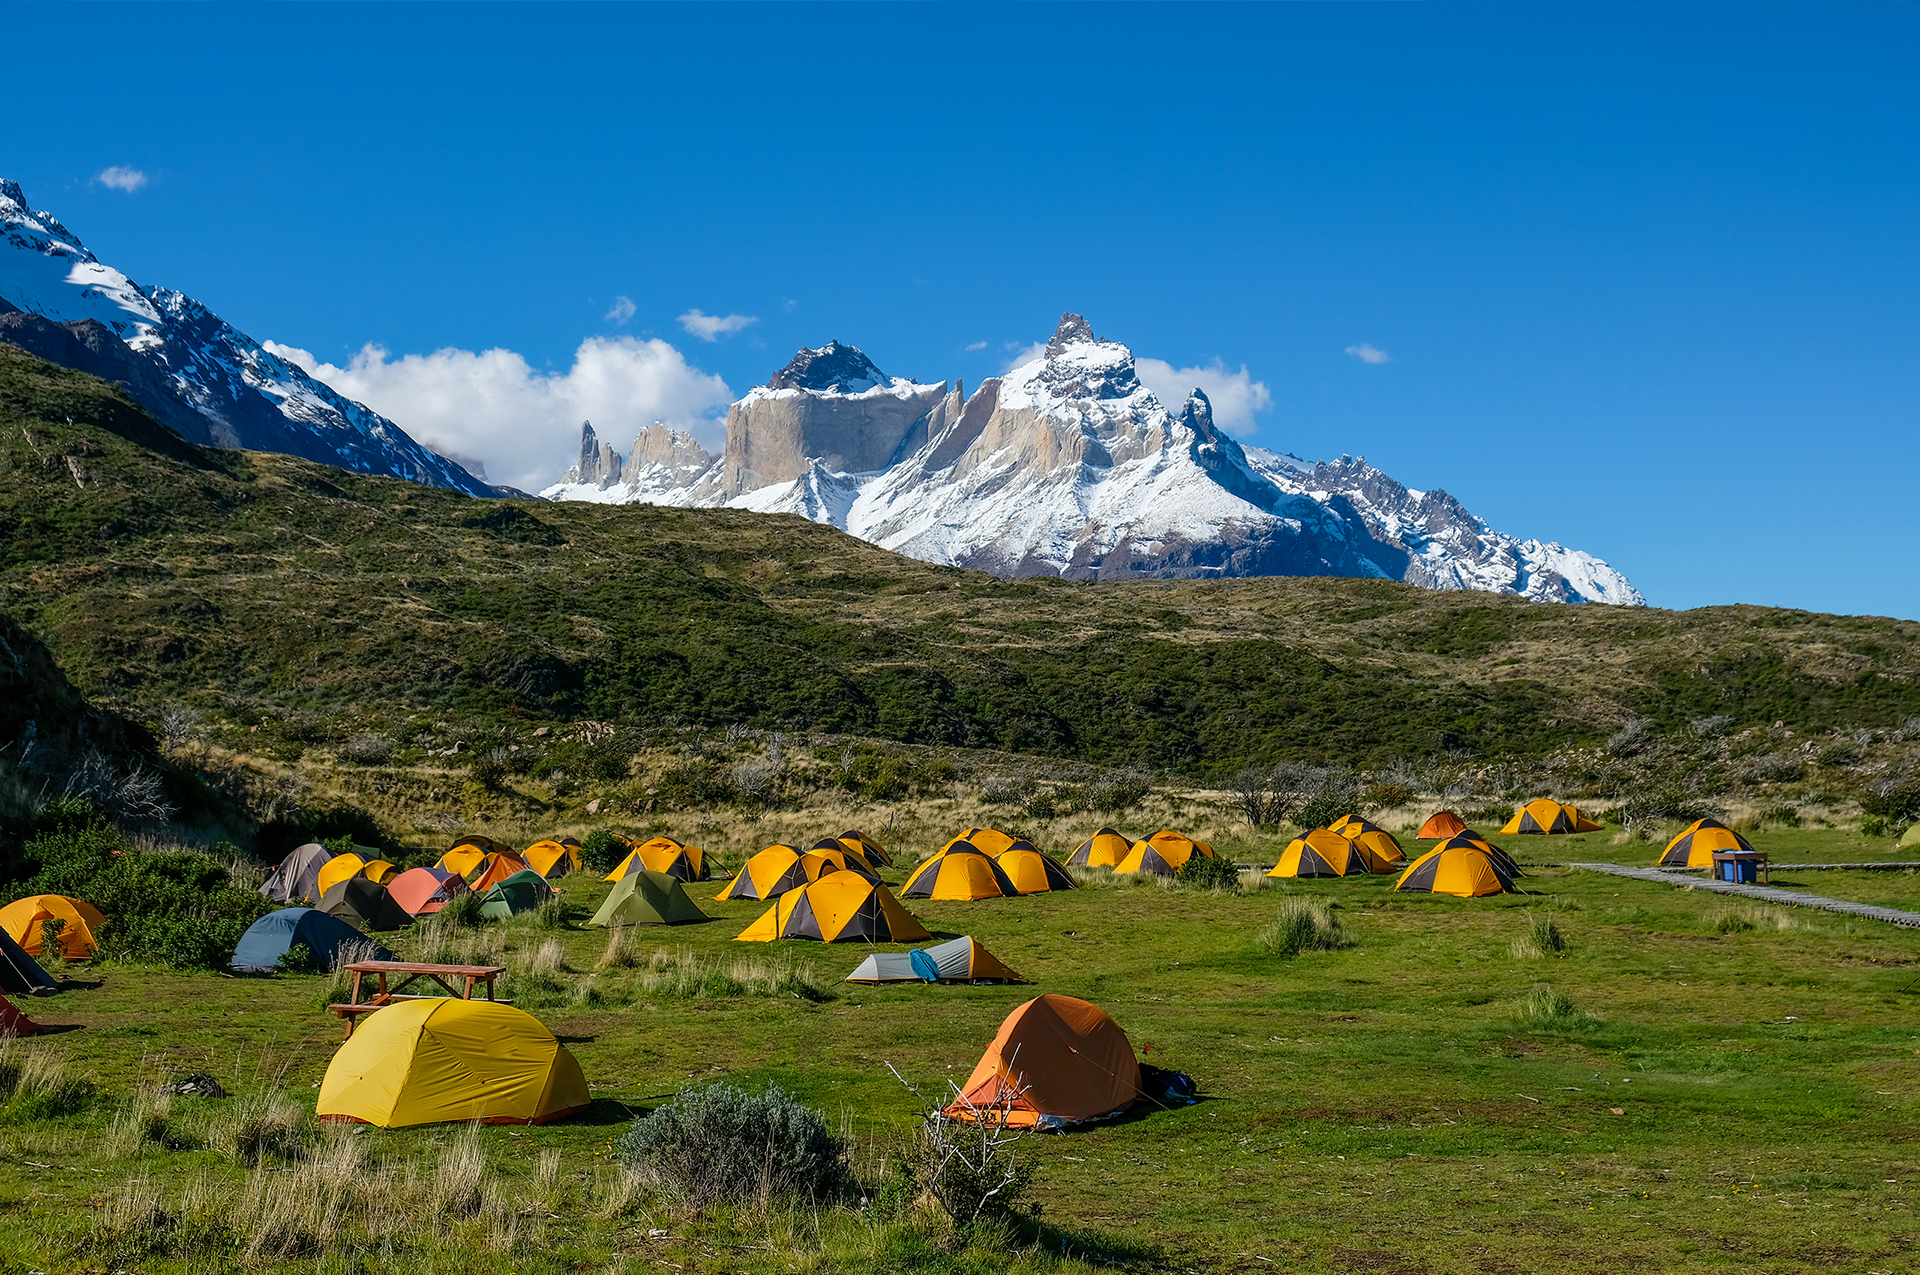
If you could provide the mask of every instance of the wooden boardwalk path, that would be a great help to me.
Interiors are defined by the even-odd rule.
[[[1773,903],[1826,910],[1860,916],[1904,927],[1920,928],[1920,914],[1873,905],[1804,894],[1769,886],[1742,884],[1700,878],[1676,871],[1587,862],[1566,864],[1570,867],[1679,887],[1683,886],[1752,898]]]

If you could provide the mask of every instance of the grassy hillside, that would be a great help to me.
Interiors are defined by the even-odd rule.
[[[1920,623],[1742,607],[1686,612],[1536,604],[1496,595],[1431,593],[1392,583],[1332,578],[1099,584],[996,578],[907,560],[798,518],[727,511],[482,501],[270,454],[201,451],[168,434],[107,384],[4,347],[0,368],[0,608],[42,637],[81,690],[136,707],[183,701],[234,731],[292,734],[293,749],[452,717],[487,722],[575,719],[796,729],[1005,750],[1218,776],[1250,760],[1334,759],[1363,764],[1454,749],[1475,755],[1532,754],[1602,739],[1632,716],[1671,726],[1706,715],[1809,731],[1893,726],[1920,713]]]

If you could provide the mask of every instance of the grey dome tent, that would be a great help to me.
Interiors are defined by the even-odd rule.
[[[405,928],[413,923],[414,917],[395,901],[385,886],[362,877],[353,877],[334,884],[316,906],[319,910],[362,930],[387,931]]]
[[[303,943],[313,952],[318,964],[329,969],[337,963],[345,946],[358,945],[365,949],[363,959],[392,960],[393,954],[345,922],[313,908],[287,908],[269,914],[256,921],[243,935],[230,962],[230,967],[239,972],[266,973],[276,969],[281,959],[296,942]]]
[[[283,859],[259,890],[260,895],[276,902],[314,901],[319,897],[318,878],[320,871],[334,856],[326,848],[314,843],[307,843],[296,848]]]
[[[36,995],[58,991],[58,986],[28,953],[4,931],[0,931],[0,993],[15,995]]]
[[[969,935],[948,942],[903,953],[874,953],[842,981],[874,984],[888,982],[1026,982]]]

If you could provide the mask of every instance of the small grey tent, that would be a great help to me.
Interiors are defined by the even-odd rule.
[[[389,931],[405,928],[415,920],[391,895],[385,887],[363,877],[353,877],[334,884],[317,904],[317,909],[363,931]]]
[[[948,942],[903,953],[874,953],[842,981],[874,984],[888,982],[1026,982],[1020,976],[1001,962],[969,935]]]
[[[319,898],[318,877],[321,870],[334,856],[324,847],[314,843],[308,843],[294,849],[280,863],[258,891],[262,896],[279,903],[312,902]]]

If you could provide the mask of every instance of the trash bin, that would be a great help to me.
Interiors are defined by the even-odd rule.
[[[1713,857],[1716,878],[1726,882],[1744,884],[1755,884],[1759,881],[1760,863],[1764,856],[1757,852],[1731,851],[1727,852],[1716,852]]]

